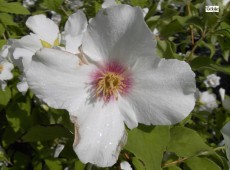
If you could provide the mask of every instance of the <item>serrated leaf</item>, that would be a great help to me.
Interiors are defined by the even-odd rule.
[[[22,137],[22,139],[26,142],[41,141],[52,140],[52,139],[64,137],[69,138],[72,136],[70,132],[67,129],[60,125],[54,125],[50,126],[35,126],[30,129],[27,134]]]
[[[24,7],[19,3],[17,2],[13,2],[9,3],[3,2],[0,1],[0,11],[3,12],[17,14],[23,14],[27,15],[31,13]]]
[[[190,157],[198,154],[205,151],[209,151],[212,149],[207,145],[206,145],[202,139],[197,133],[197,132],[191,129],[184,127],[177,126],[177,127],[172,128],[170,131],[170,136],[171,136],[169,144],[167,148],[167,151],[176,153],[179,157]]]
[[[209,159],[205,158],[204,158],[195,157],[191,158],[185,161],[185,164],[192,170],[221,170],[221,168],[215,163]]]
[[[145,165],[146,170],[151,169],[155,169],[160,170],[161,168],[161,164],[163,156],[163,152],[165,151],[167,144],[169,140],[169,126],[160,126],[152,127],[141,125],[139,125],[139,128],[134,129],[128,132],[128,139],[127,144],[125,148],[134,154],[138,159],[142,160]]]

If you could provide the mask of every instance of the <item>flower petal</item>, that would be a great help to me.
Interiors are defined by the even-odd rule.
[[[226,148],[226,154],[229,161],[229,165],[230,163],[230,122],[228,122],[228,123],[224,125],[224,126],[221,130],[221,132],[223,135]]]
[[[79,52],[78,49],[82,42],[82,39],[83,33],[86,29],[87,25],[87,19],[85,15],[82,11],[79,10],[79,11],[71,15],[68,19],[65,25],[65,30],[63,33],[63,37],[65,41],[66,45],[66,50],[73,53],[77,53]]]
[[[101,10],[97,15],[89,24],[86,32],[84,36],[82,45],[84,53],[94,60],[116,60],[127,63],[129,61],[133,58],[149,56],[154,56],[154,51],[155,43],[153,39],[153,35],[147,26],[144,20],[143,15],[142,9],[138,7],[132,7],[128,5],[117,5],[112,7]]]
[[[195,103],[195,99],[194,94],[196,89],[195,84],[195,75],[191,70],[188,64],[184,62],[176,60],[169,60],[154,58],[147,57],[145,58],[140,58],[133,67],[133,87],[131,91],[126,98],[135,111],[138,121],[138,122],[146,124],[163,125],[167,125],[176,123],[187,117],[194,107]]]
[[[82,101],[85,101],[87,93],[86,84],[90,72],[92,68],[88,65],[84,65],[80,66],[78,57],[70,53],[54,49],[45,48],[36,53],[26,74],[27,79],[29,87],[37,96],[39,98],[46,102],[50,106],[59,109],[66,109],[70,112],[73,112],[77,110]]]
[[[101,167],[106,167],[111,166],[116,163],[121,149],[126,141],[125,127],[124,126],[123,119],[116,104],[117,103],[104,104],[104,102],[98,102],[82,106],[79,110],[78,118],[77,122],[79,126],[79,132],[80,140],[78,144],[74,145],[74,149],[78,156],[80,160],[84,163],[90,162],[91,163]]]
[[[29,17],[27,21],[26,22],[26,26],[36,34],[40,37],[40,39],[45,41],[53,45],[55,41],[55,40],[59,38],[59,29],[57,25],[50,19],[48,18],[44,15],[40,14],[41,15],[37,15]]]

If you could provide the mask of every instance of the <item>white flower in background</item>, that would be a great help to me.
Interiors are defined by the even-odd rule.
[[[157,6],[156,10],[159,11],[163,10],[162,9],[162,7],[161,6],[164,0],[160,0],[157,5]]]
[[[77,12],[79,8],[80,8],[85,4],[80,0],[66,0],[66,3],[69,7],[71,9],[76,12]]]
[[[197,99],[200,105],[199,108],[200,111],[207,111],[211,113],[213,110],[214,109],[218,107],[216,100],[216,95],[212,93],[208,92],[210,91],[206,91],[204,92],[198,92],[197,95]]]
[[[13,41],[12,49],[13,48],[14,49],[12,53],[13,57],[13,61],[15,65],[17,65],[22,72],[25,72],[29,66],[31,62],[32,56],[40,49],[44,47],[49,48],[59,45],[60,41],[60,37],[59,30],[58,26],[50,19],[49,19],[44,15],[36,15],[28,18],[26,22],[26,26],[33,32],[28,35],[21,38],[22,39],[17,39]],[[20,84],[21,88],[17,89],[19,90],[23,89],[22,93],[26,93],[28,85],[26,81],[22,81],[24,82],[20,82]],[[25,80],[27,79],[23,78],[21,78]]]
[[[102,8],[106,8],[111,7],[117,5],[116,1],[114,0],[104,0],[104,3],[102,4]]]
[[[60,24],[61,20],[61,15],[55,12],[56,11],[51,11],[52,16],[51,17],[52,22],[53,20],[58,26]]]
[[[133,170],[131,166],[127,161],[124,161],[120,163],[120,166],[121,170]]]
[[[205,86],[208,87],[213,87],[214,88],[220,85],[220,80],[221,78],[215,74],[210,74],[210,76],[209,74],[204,82]]]
[[[101,167],[105,167],[112,166],[117,160],[120,151],[126,140],[125,124],[131,129],[137,127],[138,123],[158,125],[168,125],[176,123],[185,118],[191,111],[194,107],[195,103],[194,95],[195,91],[195,75],[191,70],[190,66],[185,62],[176,60],[167,60],[156,57],[155,52],[155,42],[152,37],[154,37],[144,21],[142,9],[137,7],[131,7],[127,5],[117,5],[110,8],[101,10],[89,24],[82,40],[82,49],[85,56],[83,64],[81,59],[70,53],[54,49],[45,48],[36,53],[29,68],[26,73],[29,86],[36,95],[50,106],[56,108],[67,109],[71,117],[75,117],[76,135],[79,140],[74,142],[74,149],[80,160],[84,163],[89,162]]]
[[[23,0],[23,6],[27,8],[34,6],[37,0]]]
[[[9,50],[10,46],[8,45],[4,45],[6,46],[3,46],[0,52],[0,86],[3,91],[7,85],[6,80],[9,80],[13,78],[13,74],[10,72],[12,71],[14,67],[13,64],[8,61]]]
[[[226,154],[228,159],[228,163],[230,167],[230,122],[228,122],[228,124],[227,122],[221,130],[221,132],[224,138],[224,141],[226,149]]]
[[[230,111],[230,97],[226,95],[225,94],[225,89],[221,88],[220,87],[219,92],[221,99],[223,107],[227,110]]]
[[[80,51],[79,47],[81,46],[82,42],[83,33],[84,33],[87,27],[88,23],[87,24],[87,19],[84,13],[80,10],[79,11],[75,13],[70,16],[69,17],[66,23],[64,28],[64,32],[62,34],[62,40],[65,45],[65,50],[74,54],[76,54],[80,53]]]

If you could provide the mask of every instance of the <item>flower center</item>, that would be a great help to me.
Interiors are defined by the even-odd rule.
[[[0,64],[0,74],[2,72],[4,68],[3,65]]]
[[[126,86],[124,82],[124,77],[121,75],[111,72],[107,72],[102,74],[102,77],[99,78],[98,81],[96,89],[96,95],[98,96],[102,95],[104,99],[104,100],[108,100],[111,96],[114,96],[117,101],[118,97],[118,92],[121,94]]]
[[[129,92],[130,89],[132,85],[132,81],[131,74],[120,64],[113,62],[111,62],[106,64],[101,68],[95,71],[92,76],[93,79],[92,83],[94,91],[92,92],[95,94],[97,98],[101,98],[106,102],[108,102],[113,99],[118,100],[119,94],[123,95]]]

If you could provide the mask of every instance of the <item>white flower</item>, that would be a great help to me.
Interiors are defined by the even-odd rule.
[[[74,10],[75,12],[80,8],[83,6],[83,2],[80,0],[67,0],[66,2],[70,9]]]
[[[79,140],[75,142],[74,149],[81,161],[85,163],[89,162],[102,167],[112,166],[117,160],[120,151],[126,140],[125,124],[131,129],[137,127],[138,123],[158,125],[167,125],[177,123],[186,117],[194,107],[195,103],[194,95],[195,91],[195,75],[187,63],[182,61],[161,59],[155,56],[155,42],[152,34],[144,21],[142,9],[136,7],[134,8],[127,5],[117,5],[112,7],[101,10],[97,15],[89,24],[82,40],[82,49],[85,56],[83,60],[70,53],[54,49],[42,49],[36,53],[29,68],[26,73],[29,86],[34,93],[51,107],[66,109],[69,111],[71,117],[75,117],[76,133]]]
[[[56,11],[51,11],[52,17],[51,15],[51,20],[53,20],[58,26],[60,24],[61,20],[61,15],[55,12]]]
[[[133,170],[131,166],[127,161],[124,161],[120,163],[121,170]]]
[[[3,46],[1,51],[0,52],[0,85],[2,90],[4,90],[6,86],[7,85],[6,80],[9,80],[13,78],[13,74],[10,72],[12,71],[14,67],[12,63],[10,63],[7,59],[9,51],[10,46],[6,45],[4,46]]]
[[[213,110],[214,109],[218,107],[216,100],[216,95],[212,93],[208,92],[210,91],[206,91],[204,92],[199,92],[198,97],[198,101],[200,105],[199,110],[202,111],[207,111],[211,113]]]
[[[117,5],[116,1],[114,0],[104,0],[103,5],[102,3],[102,8],[107,8]]]
[[[223,134],[226,150],[226,154],[228,159],[228,163],[230,167],[230,122],[228,122],[228,124],[227,122],[221,130],[222,136]]]
[[[214,88],[220,85],[220,77],[218,76],[215,75],[217,74],[210,74],[210,76],[209,74],[204,82],[205,86],[208,87],[213,87]]]
[[[23,0],[23,6],[27,8],[34,6],[37,0]]]

